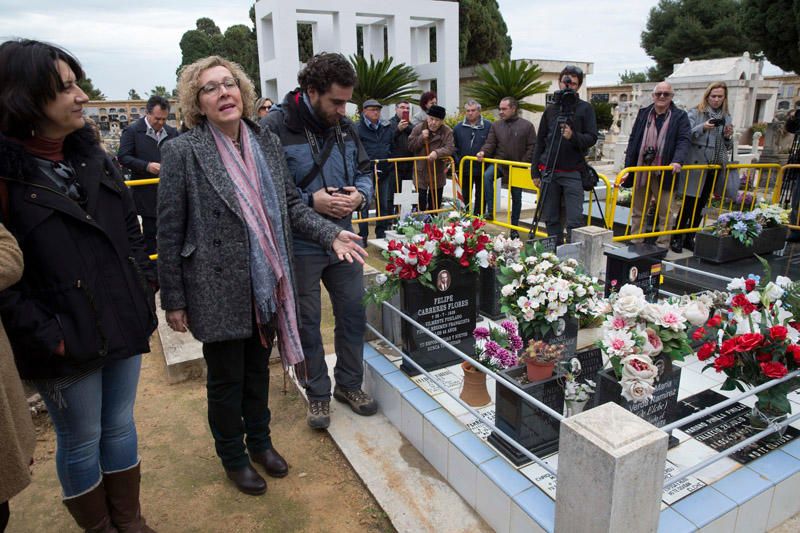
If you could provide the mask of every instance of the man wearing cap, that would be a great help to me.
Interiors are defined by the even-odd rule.
[[[485,157],[512,161],[529,162],[536,143],[536,131],[534,125],[529,121],[518,116],[519,105],[515,98],[509,96],[502,98],[498,105],[500,119],[493,123],[486,141],[481,149],[476,155],[479,162]],[[487,168],[484,177],[485,216],[489,217],[493,216],[493,211],[495,184],[495,174],[493,168]],[[512,204],[511,225],[518,225],[521,210],[522,190],[516,187],[511,189]],[[507,179],[509,175],[508,165],[498,165],[498,171],[497,175]],[[512,238],[518,235],[517,230],[511,230]]]
[[[560,103],[549,104],[540,120],[536,149],[533,154],[531,172],[535,183],[541,190],[542,209],[541,217],[545,222],[548,236],[556,236],[558,245],[563,243],[564,219],[569,240],[573,229],[584,225],[583,212],[584,193],[581,175],[587,150],[597,142],[597,128],[594,110],[591,104],[580,99],[577,94],[584,78],[582,69],[569,64],[559,74]],[[542,175],[550,177],[546,189],[542,189]]]
[[[389,122],[381,119],[381,113],[382,105],[374,99],[369,99],[363,103],[362,117],[357,126],[357,133],[370,160],[384,160],[390,158],[394,136],[394,132]],[[377,183],[376,187],[377,195],[378,215],[383,216],[394,213],[393,200],[396,186],[390,176],[390,165],[385,161],[373,166],[373,171],[377,173]],[[375,228],[375,236],[382,239],[391,222],[387,220],[377,221]],[[360,223],[359,232],[365,247],[368,235],[368,223]],[[361,212],[362,219],[369,216],[369,204]]]
[[[416,166],[417,188],[419,200],[418,207],[420,211],[440,209],[446,178],[445,170],[447,161],[443,159],[453,155],[455,150],[452,130],[443,122],[447,112],[442,106],[432,105],[427,112],[427,120],[416,125],[409,136],[408,143],[409,150],[416,156],[426,156],[425,160],[415,161]]]

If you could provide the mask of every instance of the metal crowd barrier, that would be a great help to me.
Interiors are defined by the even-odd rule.
[[[488,158],[478,161],[475,156],[464,156],[460,162],[458,174],[468,212],[479,212],[483,210],[475,207],[485,205],[487,184],[484,179],[484,174],[489,166],[493,166],[491,186],[492,191],[498,192],[498,179],[502,180],[504,175],[508,177],[508,192],[506,204],[506,215],[504,220],[498,220],[497,209],[500,199],[497,194],[493,194],[494,199],[491,213],[485,213],[488,221],[495,225],[525,233],[529,231],[529,227],[513,225],[511,221],[511,211],[512,205],[511,188],[518,188],[533,194],[533,199],[527,202],[522,198],[523,205],[521,210],[535,209],[539,198],[540,190],[533,181],[531,174],[531,163],[507,160]],[[605,175],[599,174],[600,179],[604,182],[606,191],[605,199],[604,225],[609,228],[609,214],[611,210],[611,183]],[[587,225],[592,225],[592,213],[595,203],[594,199],[595,191],[590,191],[583,201],[588,203]],[[473,199],[473,185],[478,179],[478,186]],[[535,233],[539,236],[547,236],[537,228]],[[498,170],[502,167],[506,167],[506,172]],[[477,167],[478,175],[474,176]]]
[[[493,372],[465,353],[459,350],[390,303],[382,302],[384,307],[397,314],[416,328],[483,373],[495,379],[497,383],[505,387],[524,400],[560,422],[564,416],[521,389],[507,378],[497,373]],[[557,477],[557,470],[540,458],[518,443],[475,409],[467,404],[451,391],[435,376],[426,371],[411,358],[373,326],[367,322],[367,327],[402,357],[404,361],[412,366],[424,375],[458,403],[515,449],[529,459],[535,462],[549,473]]]
[[[613,236],[615,241],[623,241],[698,232],[726,211],[751,211],[761,203],[776,203],[780,195],[783,170],[778,164],[740,164],[732,163],[727,165],[684,165],[680,174],[672,174],[672,166],[644,166],[628,167],[619,172],[615,180],[612,212],[608,219],[615,221],[619,207],[626,207],[630,210],[624,218],[625,234]],[[631,181],[629,206],[620,206],[619,197],[625,180]],[[710,192],[707,202],[702,206],[698,204],[705,182],[711,179]],[[690,190],[687,177],[692,174],[697,177],[697,185]],[[641,211],[638,222],[634,221],[634,211]],[[670,185],[663,183],[667,177],[672,177]],[[648,223],[648,211],[653,221]]]

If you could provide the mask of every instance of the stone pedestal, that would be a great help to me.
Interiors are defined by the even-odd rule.
[[[603,279],[605,272],[604,244],[608,244],[612,243],[613,235],[613,231],[595,226],[584,226],[586,227],[577,228],[572,231],[572,239],[574,243],[580,243],[580,251],[581,257],[578,262],[582,264],[588,275]]]
[[[555,532],[580,532],[584,533],[618,531],[655,532],[658,528],[667,446],[667,434],[615,404],[606,404],[561,421]]]

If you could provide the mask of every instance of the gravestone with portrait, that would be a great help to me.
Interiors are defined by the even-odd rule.
[[[636,285],[642,289],[647,300],[651,302],[657,301],[660,284],[662,265],[662,261],[666,255],[667,249],[655,245],[642,243],[620,248],[611,249],[604,252],[607,258],[605,286],[605,296],[608,297],[611,293],[618,292],[623,285],[630,284]]]
[[[452,346],[470,355],[474,352],[474,339],[472,335],[476,324],[477,312],[476,290],[478,285],[477,274],[464,269],[454,261],[449,260],[441,262],[431,274],[436,289],[432,290],[417,282],[403,282],[401,290],[401,305],[404,312],[414,320]],[[405,320],[402,325],[403,350],[418,364],[427,371],[434,370],[459,363],[463,360],[440,342]],[[405,361],[400,367],[409,375],[415,375],[420,372]]]

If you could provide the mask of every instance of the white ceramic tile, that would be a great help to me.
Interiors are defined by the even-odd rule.
[[[556,494],[557,478],[548,472],[542,467],[536,463],[532,463],[520,469],[520,472],[533,482],[539,488],[552,499],[556,500]],[[554,454],[543,461],[557,470],[558,462],[558,454]]]
[[[475,508],[476,502],[476,490],[477,468],[457,447],[448,441],[447,460],[447,479],[450,484],[471,507]]]
[[[423,418],[423,445],[422,452],[428,462],[441,474],[443,478],[447,479],[448,456],[449,440],[427,420]]]
[[[737,518],[737,509],[734,508],[727,513],[699,530],[702,533],[729,533],[733,531],[735,527]]]
[[[418,451],[422,452],[423,448],[423,428],[422,424],[423,418],[417,409],[409,403],[406,399],[401,396],[400,400],[401,410],[401,432],[412,444]]]
[[[720,383],[713,380],[705,376],[705,375],[689,371],[684,371],[681,373],[680,386],[681,389],[685,389],[694,393],[698,393],[716,386]]]
[[[512,500],[511,504],[510,527],[510,533],[545,533],[545,530],[540,527],[532,518],[515,503]]]
[[[760,533],[766,531],[767,522],[772,499],[774,491],[774,487],[772,487],[746,502],[738,508],[738,512],[735,533]]]
[[[402,425],[401,405],[400,402],[401,396],[398,391],[381,377],[376,375],[375,380],[377,387],[375,396],[382,412],[396,428],[401,429]]]
[[[443,393],[435,396],[434,399],[439,402],[442,406],[456,418],[468,413],[467,409],[457,402],[455,399],[448,395]]]
[[[767,525],[768,530],[776,527],[800,511],[800,498],[797,497],[800,492],[800,471],[775,486],[773,498]]]
[[[498,533],[506,533],[510,531],[511,508],[512,501],[510,497],[503,492],[499,487],[482,472],[477,470],[476,485],[477,504],[476,509],[483,519]]]
[[[711,448],[693,439],[687,441],[668,451],[667,456],[668,461],[674,464],[679,470],[683,470],[687,468],[695,465],[701,461],[718,453]],[[724,458],[699,471],[693,476],[709,485],[741,467],[741,465],[729,458]]]

